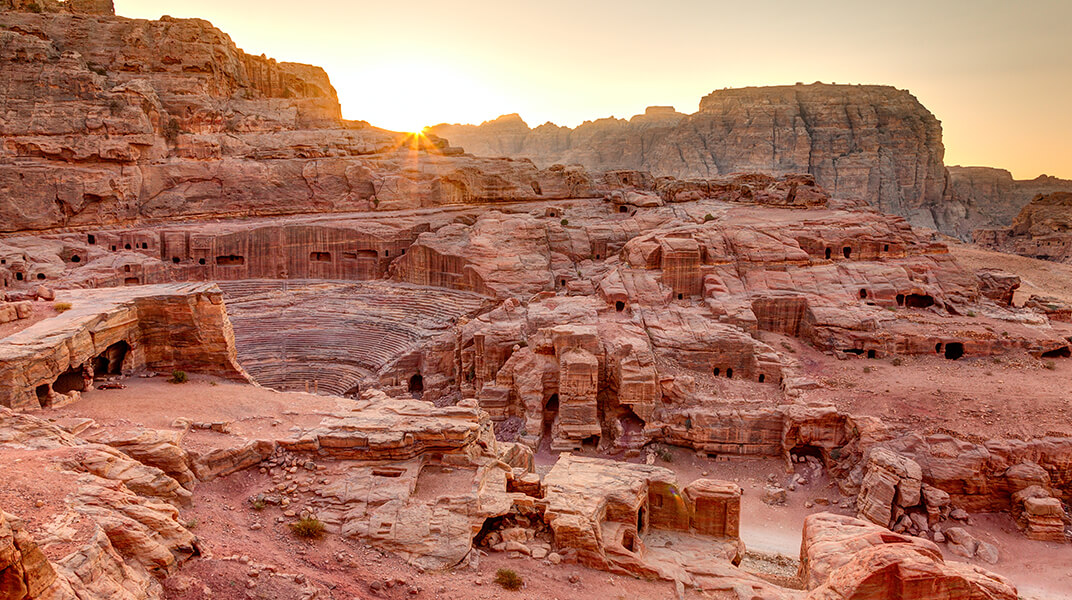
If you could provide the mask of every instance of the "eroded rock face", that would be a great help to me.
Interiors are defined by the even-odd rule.
[[[1037,196],[1025,205],[1013,221],[1011,227],[1004,229],[984,229],[976,230],[973,235],[975,243],[994,250],[1063,263],[1072,263],[1072,192],[1060,192]]]
[[[1008,170],[985,167],[972,167],[948,166],[950,185],[954,196],[969,203],[975,209],[964,216],[963,230],[969,232],[980,229],[1009,227],[1018,213],[1035,197],[1060,192],[1072,192],[1072,181],[1044,175],[1032,180],[1015,180]]]
[[[635,169],[678,178],[709,177],[737,172],[784,173],[809,173],[836,197],[866,199],[887,212],[904,216],[912,223],[959,233],[957,221],[966,208],[952,201],[947,191],[940,122],[908,92],[886,86],[804,85],[718,90],[702,99],[699,112],[688,116],[658,106],[629,120],[605,119],[588,122],[572,130],[547,124],[531,130],[517,115],[510,115],[476,126],[440,125],[430,130],[472,153],[530,158],[538,165],[580,164],[594,170]]]
[[[894,534],[881,527],[848,517],[819,513],[806,517],[801,552],[801,575],[810,600],[911,598],[948,599],[971,597],[1010,600],[1017,598],[1016,589],[1004,578],[969,564],[945,561],[937,546],[919,538]]]

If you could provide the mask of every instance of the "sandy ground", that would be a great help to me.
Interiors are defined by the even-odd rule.
[[[1068,265],[1010,254],[1001,253],[983,249],[973,245],[957,243],[949,241],[950,252],[963,267],[972,272],[985,268],[996,268],[1017,274],[1021,277],[1022,283],[1014,298],[1014,303],[1021,307],[1031,295],[1052,296],[1067,302],[1072,302],[1072,288],[1069,284],[1072,279],[1072,265]]]
[[[777,348],[790,347],[789,354],[801,362],[807,375],[820,382],[822,388],[807,392],[802,400],[830,402],[847,413],[880,417],[890,427],[922,433],[945,431],[976,442],[999,437],[1024,439],[1047,436],[1072,436],[1072,358],[1039,359],[1022,352],[990,357],[965,357],[955,361],[933,356],[905,356],[898,359],[836,358],[819,352],[796,339],[765,333],[760,337]]]

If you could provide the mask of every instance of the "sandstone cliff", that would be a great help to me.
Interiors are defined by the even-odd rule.
[[[1058,192],[1072,192],[1072,181],[1044,175],[1031,180],[1014,180],[1012,175],[1008,170],[985,167],[972,167],[948,166],[952,192],[954,196],[970,203],[976,210],[974,215],[983,219],[965,223],[966,230],[971,230],[990,227],[1005,227],[1011,225],[1017,214],[1035,197]]]
[[[587,122],[573,130],[546,124],[531,130],[517,115],[508,115],[478,126],[440,125],[429,130],[474,154],[530,158],[542,167],[555,163],[578,163],[592,169],[631,168],[680,178],[705,177],[745,171],[775,174],[807,172],[836,197],[866,199],[884,211],[904,216],[912,222],[962,236],[957,223],[969,209],[950,198],[947,187],[941,124],[911,93],[886,86],[803,85],[719,90],[702,99],[699,112],[687,116],[667,107],[654,107],[628,121],[614,118]]]
[[[993,228],[976,230],[973,235],[975,243],[998,251],[1058,262],[1072,263],[1072,192],[1059,192],[1047,195],[1040,195],[1031,200],[1018,214],[1009,228]]]

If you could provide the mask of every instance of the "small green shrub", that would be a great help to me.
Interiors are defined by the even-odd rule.
[[[29,12],[41,14],[44,10],[41,5],[36,2],[33,2],[26,7]]]
[[[901,366],[903,363],[903,359],[900,357],[895,357],[890,363],[894,366]]]
[[[711,214],[709,213],[704,215],[704,222],[708,222],[713,220],[716,218]]]
[[[969,311],[965,314],[969,317],[973,318],[977,316],[977,314],[973,311]]]
[[[569,223],[568,219],[565,219],[565,218],[561,220],[561,224],[564,228],[565,227],[569,225]]]
[[[184,523],[184,527],[189,530],[191,530],[197,527],[198,523],[197,519],[189,519]]]
[[[667,448],[663,448],[658,451],[658,458],[662,461],[668,463],[673,463],[674,459],[673,453]]]
[[[506,590],[516,591],[522,588],[524,583],[522,577],[511,569],[501,568],[497,570],[494,582]]]
[[[53,308],[56,312],[61,313],[68,311],[72,308],[72,304],[68,302],[56,302],[53,306]]]
[[[257,511],[263,511],[267,506],[266,501],[259,499],[252,502],[252,508]]]
[[[872,371],[872,367],[868,366],[866,366],[863,368],[863,372],[866,374],[871,373]]]
[[[172,376],[169,382],[175,384],[185,384],[188,380],[188,376],[186,372],[181,370],[176,370],[172,372]]]
[[[1053,361],[1046,361],[1043,367],[1049,370],[1055,370],[1056,368],[1056,363]]]
[[[298,537],[305,539],[316,539],[322,537],[325,531],[325,525],[320,520],[313,517],[305,517],[297,521],[289,524],[291,531]]]
[[[88,65],[89,70],[100,76],[107,76],[107,71],[104,67],[97,65]]]

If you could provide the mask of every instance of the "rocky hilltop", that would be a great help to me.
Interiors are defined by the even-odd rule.
[[[939,121],[909,92],[886,86],[817,84],[718,90],[702,99],[699,112],[687,116],[668,107],[654,107],[631,119],[602,119],[585,123],[573,129],[546,124],[531,130],[517,115],[507,115],[479,126],[439,125],[430,131],[475,154],[531,158],[538,165],[578,163],[592,169],[630,168],[678,178],[707,177],[737,172],[760,172],[777,175],[798,172],[812,173],[819,184],[838,197],[867,198],[884,211],[907,217],[913,224],[955,231],[961,207],[950,207],[943,158],[942,130]]]
[[[1009,226],[1022,209],[1037,196],[1061,192],[1072,192],[1072,181],[1046,175],[1029,180],[1015,180],[1008,170],[985,167],[973,167],[951,166],[948,168],[953,196],[969,200],[976,209],[971,216],[978,218],[983,217],[982,221],[965,223],[965,228],[997,228]]]
[[[1059,192],[1047,195],[1040,195],[1031,200],[1018,214],[1009,228],[980,229],[974,232],[974,241],[979,245],[1003,252],[1059,262],[1072,263],[1072,193]]]

